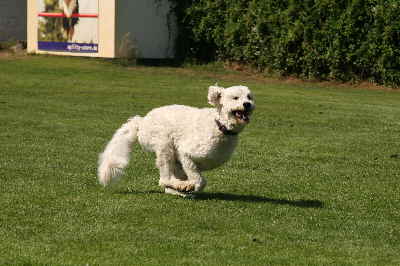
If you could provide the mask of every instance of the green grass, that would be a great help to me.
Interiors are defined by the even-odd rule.
[[[109,61],[59,57],[32,56],[24,58],[7,58],[0,61],[0,265],[307,265],[400,265],[400,119],[400,93],[395,91],[373,90],[323,86],[311,83],[291,83],[259,79],[252,76],[210,67],[164,68],[156,67],[124,67]],[[136,114],[145,115],[151,108],[174,103],[205,107],[208,86],[217,82],[223,86],[242,84],[251,87],[256,96],[257,109],[250,125],[241,135],[241,141],[231,161],[220,168],[204,173],[210,183],[204,193],[193,201],[160,193],[158,186],[158,173],[154,165],[154,155],[145,153],[135,144],[132,163],[121,182],[110,188],[102,188],[95,179],[97,156],[117,128],[129,117]]]

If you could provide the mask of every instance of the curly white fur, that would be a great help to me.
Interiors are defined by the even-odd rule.
[[[106,147],[104,152],[99,157],[98,177],[101,184],[106,185],[113,179],[121,175],[123,170],[128,165],[131,144],[137,140],[143,148],[156,154],[156,164],[160,172],[160,178],[159,185],[164,188],[166,193],[175,194],[185,196],[189,193],[201,191],[206,185],[206,181],[200,172],[218,167],[230,158],[238,142],[238,135],[247,124],[255,106],[252,94],[246,86],[233,86],[226,89],[218,86],[209,86],[208,101],[215,108],[197,108],[180,105],[172,105],[153,109],[144,118],[136,116],[130,119],[118,129]]]

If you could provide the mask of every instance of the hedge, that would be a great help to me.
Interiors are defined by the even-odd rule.
[[[177,41],[177,51],[180,58],[186,59],[191,58],[199,61],[222,60],[250,64],[261,70],[284,75],[293,75],[306,79],[323,79],[347,81],[356,80],[369,80],[376,83],[400,87],[400,1],[396,0],[254,0],[174,0],[179,29],[179,37]]]

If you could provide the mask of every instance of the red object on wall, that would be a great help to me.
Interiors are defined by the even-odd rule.
[[[66,17],[64,13],[39,13],[38,16],[43,17]],[[98,16],[98,14],[81,14],[75,13],[71,15],[73,16],[71,17],[80,17],[93,18],[97,18]]]

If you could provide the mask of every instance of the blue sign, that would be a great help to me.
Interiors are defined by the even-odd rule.
[[[85,43],[81,43],[59,42],[51,42],[39,41],[38,44],[38,48],[39,50],[52,51],[64,52],[85,53],[98,53],[98,44]]]

